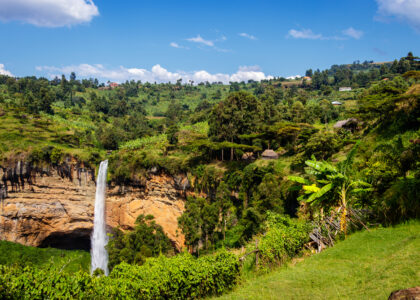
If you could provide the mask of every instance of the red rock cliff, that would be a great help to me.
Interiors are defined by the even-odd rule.
[[[87,248],[93,225],[94,200],[96,188],[92,171],[72,166],[64,169],[54,168],[29,172],[22,167],[18,168],[0,170],[0,177],[3,183],[3,191],[0,191],[0,200],[7,192],[7,197],[1,200],[0,207],[0,239],[33,246],[46,246],[70,248]],[[107,225],[111,227],[120,227],[124,230],[133,229],[135,220],[139,214],[152,214],[179,250],[184,246],[184,237],[177,225],[177,219],[182,213],[184,209],[184,191],[179,183],[187,180],[180,177],[176,180],[168,175],[150,174],[144,187],[124,187],[124,193],[117,187],[107,189]]]

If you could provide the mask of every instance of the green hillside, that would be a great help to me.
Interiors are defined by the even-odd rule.
[[[253,278],[245,281],[233,292],[219,299],[387,299],[391,292],[395,290],[420,286],[420,222],[416,221],[390,228],[382,228],[355,233],[344,241],[340,242],[334,247],[307,258],[293,265],[285,266],[270,274]]]

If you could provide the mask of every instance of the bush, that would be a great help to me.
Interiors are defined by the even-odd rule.
[[[93,277],[83,272],[77,272],[70,276],[56,269],[44,270],[38,270],[27,267],[23,268],[0,266],[0,299],[116,299],[178,299],[195,298],[220,294],[232,288],[236,283],[239,273],[239,263],[235,255],[225,252],[221,252],[212,256],[205,256],[198,259],[187,253],[170,258],[162,257],[150,259],[142,266],[135,266],[123,263],[115,267],[109,277]]]
[[[259,246],[261,258],[264,264],[269,265],[283,262],[285,260],[294,256],[302,249],[304,244],[309,241],[309,232],[311,228],[309,224],[303,221],[296,219],[269,212],[267,222],[267,232],[261,239]]]

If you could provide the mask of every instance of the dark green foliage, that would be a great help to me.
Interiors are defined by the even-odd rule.
[[[379,198],[376,204],[382,220],[389,224],[394,224],[411,219],[420,219],[420,179],[410,177],[408,178],[399,178],[385,191],[381,198]]]
[[[166,254],[173,250],[173,246],[160,225],[156,224],[152,215],[139,215],[136,220],[136,225],[133,231],[126,233],[121,232],[119,229],[114,229],[114,232],[107,246],[107,248],[109,255],[109,268],[111,269],[119,263],[123,262],[140,265],[144,263],[148,257],[155,256],[162,254]]]
[[[338,135],[332,132],[321,131],[313,135],[312,135],[306,143],[302,143],[302,148],[296,156],[292,166],[297,169],[304,167],[304,162],[309,159],[313,156],[317,159],[322,160],[326,160],[330,158],[333,154],[339,150],[341,145],[341,141]]]
[[[239,135],[248,134],[253,133],[257,128],[258,123],[259,125],[262,110],[261,105],[257,98],[248,92],[241,91],[232,93],[223,101],[214,107],[209,119],[209,136],[216,141],[227,141],[233,143],[239,143]],[[231,148],[231,153],[230,157],[233,161],[233,148]]]
[[[168,128],[166,132],[168,140],[168,142],[172,145],[177,145],[178,141],[178,137],[177,134],[179,130],[179,128],[177,124],[175,123]]]
[[[201,241],[203,243],[206,250],[216,241],[217,235],[215,229],[219,222],[219,215],[218,202],[210,203],[208,199],[200,198],[188,197],[186,203],[186,210],[178,220],[179,225],[184,235],[185,235],[186,243],[194,252],[198,252],[198,246]]]
[[[376,196],[371,203],[379,213],[380,220],[386,223],[397,223],[412,218],[420,218],[420,200],[419,189],[420,167],[419,162],[420,152],[420,148],[419,144],[411,143],[407,146],[404,145],[400,137],[390,142],[379,144],[375,150],[375,154],[367,161],[367,166],[364,170],[364,175],[372,182]]]

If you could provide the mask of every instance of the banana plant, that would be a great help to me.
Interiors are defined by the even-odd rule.
[[[339,206],[337,211],[341,213],[340,218],[340,230],[346,234],[347,228],[347,215],[349,205],[353,199],[353,196],[358,193],[371,191],[371,184],[358,179],[354,179],[350,176],[353,157],[358,146],[358,142],[347,157],[345,161],[335,166],[328,162],[324,161],[317,161],[314,157],[304,163],[309,167],[305,169],[307,175],[315,179],[313,182],[303,177],[297,176],[289,176],[288,179],[301,184],[304,192],[297,200],[308,202],[312,206],[319,208]]]

